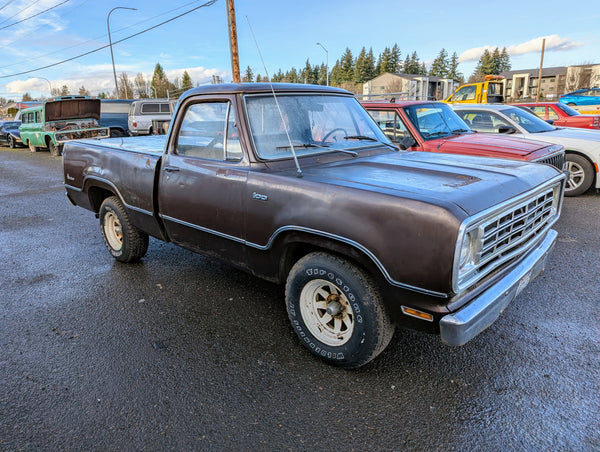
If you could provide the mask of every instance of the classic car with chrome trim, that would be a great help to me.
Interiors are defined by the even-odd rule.
[[[250,83],[214,85],[195,88],[182,94],[167,135],[134,138],[72,141],[65,145],[63,157],[64,181],[69,201],[98,215],[103,240],[111,256],[122,263],[142,260],[149,246],[149,236],[218,258],[261,278],[284,285],[288,316],[300,343],[318,358],[351,369],[368,363],[386,348],[397,325],[440,335],[445,344],[463,345],[491,325],[527,284],[541,272],[558,236],[552,228],[560,214],[565,175],[553,166],[520,161],[458,155],[403,151],[392,144],[350,91],[314,85]],[[243,313],[243,300],[230,300],[231,313]]]

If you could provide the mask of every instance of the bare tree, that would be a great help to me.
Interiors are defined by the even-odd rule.
[[[139,98],[149,98],[149,85],[147,81],[145,79],[142,73],[141,72],[136,75],[136,76],[134,80],[134,85]]]
[[[133,85],[124,71],[119,76],[119,97],[122,99],[130,99],[134,98]]]

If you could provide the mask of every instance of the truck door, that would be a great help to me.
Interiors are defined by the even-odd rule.
[[[171,138],[160,169],[158,192],[158,210],[170,239],[177,244],[193,250],[220,256],[242,263],[244,259],[245,219],[242,197],[248,174],[248,161],[240,146],[233,99],[210,99],[199,101],[192,101],[183,106],[174,119]]]

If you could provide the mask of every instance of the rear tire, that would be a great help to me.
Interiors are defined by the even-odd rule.
[[[565,192],[565,196],[573,197],[574,196],[578,196],[586,192],[591,187],[594,177],[594,170],[592,164],[584,157],[578,154],[566,153],[566,168],[569,172],[569,177],[566,183]]]
[[[112,138],[123,137],[126,135],[119,129],[110,129],[110,137]]]
[[[348,261],[324,252],[315,252],[307,255],[298,261],[292,268],[287,278],[286,291],[286,300],[288,315],[293,327],[301,342],[310,352],[329,363],[348,368],[355,368],[366,364],[382,352],[391,340],[395,327],[384,307],[382,297],[374,280],[362,270]]]
[[[149,240],[148,235],[139,230],[138,228],[132,225],[123,205],[117,197],[113,196],[105,199],[100,208],[99,215],[101,231],[105,245],[112,256],[120,262],[129,263],[137,262],[145,255],[148,248]]]
[[[572,102],[567,103],[568,106],[576,106],[576,104]]]
[[[48,148],[52,156],[60,156],[62,152],[62,146],[60,145],[55,145],[53,141],[49,139],[48,144]]]

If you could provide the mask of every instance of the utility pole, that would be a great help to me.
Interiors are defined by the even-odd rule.
[[[228,16],[228,23],[229,33],[230,47],[233,81],[235,83],[240,83],[241,79],[240,79],[239,56],[238,51],[236,22],[235,13],[234,0],[227,0]]]
[[[545,38],[544,38],[542,43],[541,58],[539,71],[538,82],[538,87],[536,95],[536,102],[539,102],[541,90],[541,84],[542,74],[543,62],[545,47]]]

